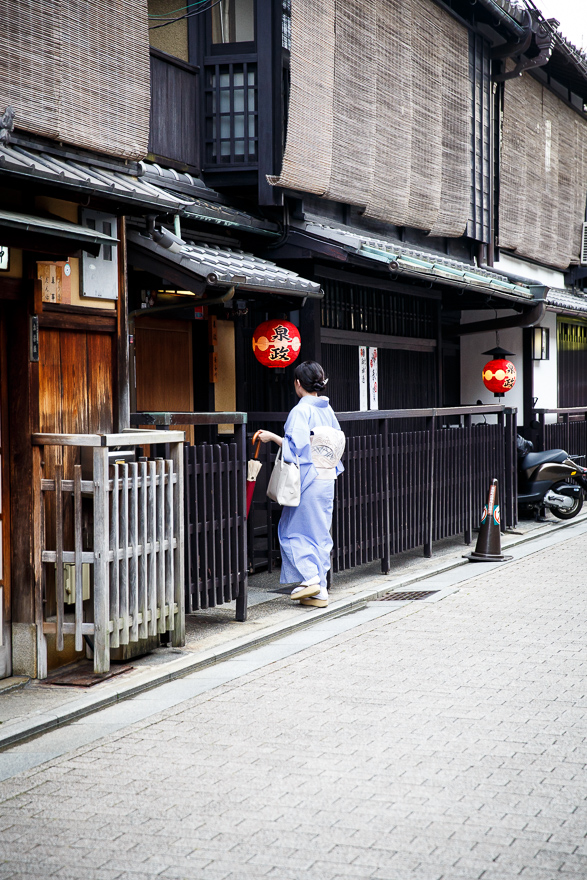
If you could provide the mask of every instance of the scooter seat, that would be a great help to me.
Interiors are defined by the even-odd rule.
[[[561,449],[552,449],[541,452],[530,452],[521,460],[520,467],[525,470],[547,463],[561,463],[567,459],[568,455],[566,451]]]

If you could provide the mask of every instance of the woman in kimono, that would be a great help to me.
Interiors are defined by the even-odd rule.
[[[327,397],[318,397],[318,393],[324,390],[328,381],[320,364],[313,361],[305,361],[296,367],[294,387],[300,402],[291,410],[285,425],[283,438],[269,431],[259,431],[259,439],[264,443],[272,441],[282,447],[282,459],[287,462],[299,461],[301,482],[301,499],[298,507],[283,507],[278,532],[282,557],[281,584],[299,584],[292,592],[290,598],[306,606],[325,607],[329,604],[326,580],[330,565],[330,555],[332,547],[331,529],[335,479],[343,469],[340,459],[344,449],[345,439]]]

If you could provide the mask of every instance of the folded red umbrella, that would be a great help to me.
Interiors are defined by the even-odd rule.
[[[258,438],[259,431],[257,431],[251,440],[254,445],[256,441],[256,447],[253,459],[248,461],[247,466],[246,498],[247,510],[247,515],[248,517],[251,505],[257,477],[262,467],[262,463],[257,460],[260,448],[260,441]]]

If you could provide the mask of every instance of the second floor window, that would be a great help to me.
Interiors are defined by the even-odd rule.
[[[255,40],[254,15],[254,0],[221,0],[212,9],[212,43],[217,44],[251,42]]]

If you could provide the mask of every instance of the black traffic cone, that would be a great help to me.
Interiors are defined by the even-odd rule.
[[[505,556],[501,552],[500,511],[497,479],[493,479],[490,486],[485,507],[483,511],[482,519],[475,551],[463,556],[472,562],[491,562],[512,560],[513,556]]]

